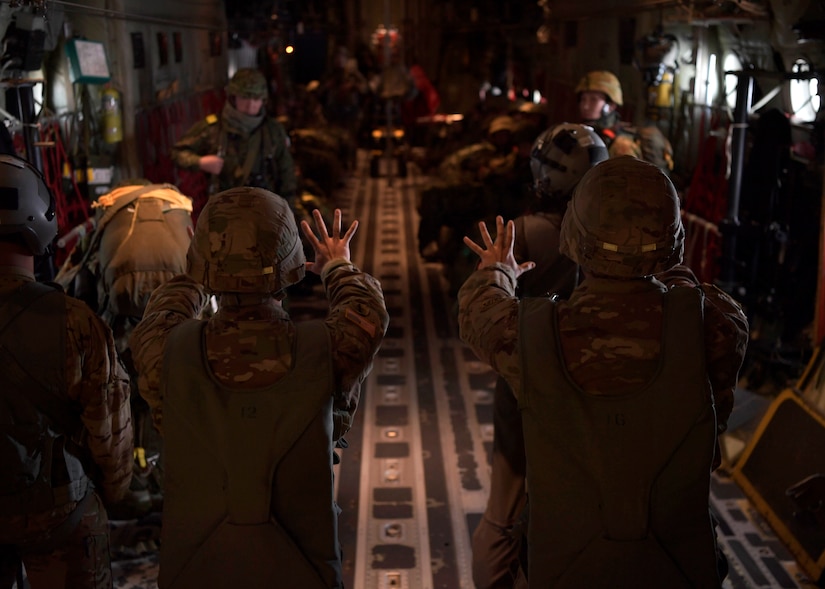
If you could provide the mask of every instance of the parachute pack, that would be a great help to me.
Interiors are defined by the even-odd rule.
[[[186,254],[190,241],[192,201],[171,184],[152,184],[145,186],[123,186],[101,197],[93,206],[101,210],[93,235],[81,261],[74,268],[75,274],[85,267],[89,268],[97,279],[98,312],[106,316],[141,317],[152,291],[172,277],[186,270]],[[61,271],[56,280],[68,288],[67,283],[72,281],[73,274]]]

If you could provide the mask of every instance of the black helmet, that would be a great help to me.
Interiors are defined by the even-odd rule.
[[[42,173],[26,160],[10,155],[0,155],[0,235],[20,235],[23,241],[33,255],[40,255],[51,252],[51,245],[58,232],[56,216],[55,198],[46,184]]]
[[[601,138],[592,127],[579,124],[562,123],[548,129],[540,134],[535,141],[531,153],[530,166],[533,177],[535,190],[543,209],[564,207],[569,200],[576,185],[585,173],[598,163],[608,158],[608,150]]]

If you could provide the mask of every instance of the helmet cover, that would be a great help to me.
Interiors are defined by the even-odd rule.
[[[597,91],[606,95],[610,101],[614,103],[618,106],[622,106],[623,102],[623,98],[621,85],[617,77],[611,72],[604,70],[597,70],[585,74],[579,81],[575,89],[575,94],[586,91]]]
[[[681,262],[684,248],[684,228],[681,221],[679,196],[668,176],[655,165],[628,155],[605,160],[589,170],[576,187],[563,219],[560,238],[560,251],[572,259],[584,268],[605,276],[626,278],[639,277],[660,273]]]
[[[274,294],[303,279],[305,272],[305,257],[294,215],[285,199],[262,188],[240,187],[227,190],[210,197],[199,216],[187,256],[187,274],[213,293],[267,293]]]
[[[267,97],[267,83],[265,78],[261,72],[254,68],[240,68],[232,77],[227,87],[227,94],[243,98],[264,99]]]

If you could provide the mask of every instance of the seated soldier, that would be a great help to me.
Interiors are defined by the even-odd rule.
[[[456,227],[459,235],[463,235],[468,225],[484,217],[486,211],[482,188],[484,181],[492,174],[501,173],[513,168],[516,161],[516,137],[517,125],[510,116],[499,116],[490,121],[485,140],[462,148],[445,158],[436,171],[431,185],[421,191],[419,204],[420,222],[418,232],[419,251],[426,259],[439,260],[444,258],[445,230]]]

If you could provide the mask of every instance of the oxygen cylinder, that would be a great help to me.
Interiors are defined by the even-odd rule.
[[[120,93],[114,87],[107,87],[102,93],[102,130],[105,143],[116,143],[122,141],[123,137],[123,125]]]
[[[661,80],[656,88],[655,102],[655,106],[662,108],[673,107],[673,94],[674,72],[669,68],[667,68],[662,75]]]

